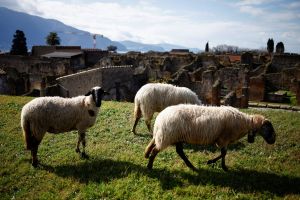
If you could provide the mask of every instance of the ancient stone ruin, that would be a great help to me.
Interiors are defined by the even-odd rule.
[[[195,91],[203,102],[210,105],[230,105],[243,108],[248,106],[250,101],[263,101],[284,102],[287,97],[286,91],[293,92],[296,96],[298,105],[300,105],[300,55],[294,54],[277,54],[273,55],[252,53],[215,55],[207,53],[195,54],[187,51],[157,52],[142,53],[138,52],[129,52],[125,54],[111,53],[99,50],[83,49],[76,47],[45,48],[37,47],[33,50],[34,54],[26,57],[22,56],[0,55],[0,94],[22,95],[26,94],[47,95],[74,96],[82,94],[95,85],[100,85],[110,92],[109,99],[133,101],[135,94],[140,87],[148,82],[164,82],[187,87]]]

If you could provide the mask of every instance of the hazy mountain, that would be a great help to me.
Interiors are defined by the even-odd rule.
[[[158,45],[146,44],[130,41],[118,41],[125,46],[126,46],[127,50],[130,51],[138,51],[142,52],[153,51],[157,51],[161,52],[166,51],[163,47],[161,47]]]
[[[26,37],[28,50],[34,45],[45,45],[46,43],[45,37],[51,32],[57,32],[61,40],[61,45],[79,45],[83,48],[93,48],[93,40],[92,35],[88,32],[80,30],[64,24],[56,20],[51,19],[47,19],[36,16],[30,15],[25,13],[13,11],[6,8],[0,7],[0,49],[8,51],[11,47],[14,33],[17,29],[22,30]],[[96,46],[97,48],[106,49],[107,46],[112,45],[117,46],[119,51],[126,51],[126,47],[119,42],[111,41],[109,38],[97,36],[96,41],[97,41]]]
[[[171,44],[166,43],[154,44],[146,44],[137,42],[129,41],[118,41],[126,47],[128,51],[139,51],[143,52],[152,51],[160,51],[158,52],[170,51],[173,49],[188,49],[192,52],[197,53],[201,51],[200,49],[196,48],[188,48],[183,46]]]
[[[22,30],[24,33],[27,40],[27,46],[30,51],[33,45],[46,45],[46,36],[51,32],[57,32],[61,40],[61,45],[78,45],[84,48],[93,48],[93,39],[91,33],[77,29],[73,27],[67,25],[59,21],[51,19],[46,19],[41,17],[35,16],[20,12],[14,11],[0,6],[0,50],[9,51],[11,47],[14,33],[17,29]],[[186,49],[186,47],[170,44],[165,43],[159,44],[145,44],[137,42],[131,41],[113,41],[106,37],[96,36],[96,48],[106,49],[110,45],[117,46],[117,50],[125,52],[128,51],[139,51],[143,52],[152,51],[169,51],[172,49]],[[198,49],[189,49],[194,52],[198,52]]]

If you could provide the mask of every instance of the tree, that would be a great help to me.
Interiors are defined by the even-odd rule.
[[[46,38],[46,42],[47,44],[52,46],[55,45],[60,45],[60,39],[57,33],[55,32],[50,32],[48,36]]]
[[[283,42],[278,42],[276,46],[276,53],[278,53],[283,54],[285,49],[284,50],[284,46]]]
[[[274,42],[272,38],[269,38],[267,44],[267,49],[269,53],[273,53],[274,49]]]
[[[207,41],[205,48],[205,52],[209,52],[209,43]]]
[[[110,46],[107,46],[107,50],[109,51],[116,52],[117,50],[117,46],[112,45],[108,45]]]
[[[26,38],[24,32],[20,30],[16,30],[15,35],[14,33],[14,38],[12,42],[12,46],[10,52],[10,54],[15,55],[27,55],[28,53],[27,45],[26,42]]]

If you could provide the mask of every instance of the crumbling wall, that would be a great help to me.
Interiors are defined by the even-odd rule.
[[[101,68],[97,68],[95,69],[89,70],[82,72],[61,77],[56,79],[58,84],[59,84],[67,90],[69,91],[69,96],[72,97],[80,95],[84,95],[86,93],[93,87],[98,85],[98,86],[102,84],[102,77]]]
[[[107,67],[101,68],[102,78],[102,82],[101,84],[104,89],[110,93],[110,95],[106,97],[104,98],[106,99],[123,100],[129,101],[133,101],[136,92],[134,88],[133,76],[134,72],[134,68],[131,66],[109,66],[111,67]]]
[[[256,101],[263,101],[265,97],[265,80],[264,76],[260,76],[256,77],[252,77],[250,78],[249,93],[249,100]]]
[[[70,97],[72,97],[80,95],[84,95],[90,89],[95,86],[100,86],[110,93],[110,95],[104,97],[105,100],[122,100],[133,101],[135,94],[137,90],[134,86],[134,68],[131,66],[107,66],[109,67],[98,68],[66,76],[61,77],[57,79],[57,83],[67,90]]]
[[[7,72],[7,76],[10,78],[9,81],[13,86],[10,93],[16,95],[21,95],[35,89],[41,90],[41,86],[40,85],[43,80],[46,80],[47,85],[51,85],[53,82],[47,82],[49,80],[54,80],[50,77],[57,77],[65,75],[74,72],[70,68],[69,64],[67,62],[44,58],[40,58],[29,56],[7,55],[0,55],[0,67]],[[23,87],[23,89],[19,87]]]
[[[295,67],[295,64],[300,63],[300,55],[296,54],[275,54],[273,57],[271,67],[274,73],[275,72],[281,72],[283,69]]]

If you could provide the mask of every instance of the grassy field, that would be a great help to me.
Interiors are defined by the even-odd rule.
[[[20,126],[20,112],[23,105],[32,98],[20,97],[0,96],[0,199],[300,199],[300,113],[275,110],[261,110],[247,109],[242,111],[249,113],[259,113],[268,117],[272,122],[277,133],[277,142],[273,145],[267,145],[261,137],[257,137],[255,143],[248,145],[246,137],[230,147],[226,159],[229,172],[223,172],[219,161],[213,166],[206,165],[206,161],[220,154],[219,150],[214,147],[209,147],[185,145],[184,149],[191,162],[200,169],[199,173],[191,171],[177,155],[174,147],[170,147],[158,155],[154,163],[153,170],[149,171],[146,167],[147,161],[144,157],[144,149],[151,138],[147,133],[145,123],[139,123],[137,130],[140,136],[134,136],[130,131],[133,121],[132,111],[133,103],[103,102],[102,109],[95,125],[87,133],[87,152],[91,158],[87,160],[81,159],[75,151],[78,133],[74,132],[56,135],[47,134],[41,144],[39,150],[40,167],[36,169],[30,165],[30,152],[24,150],[24,144]]]

